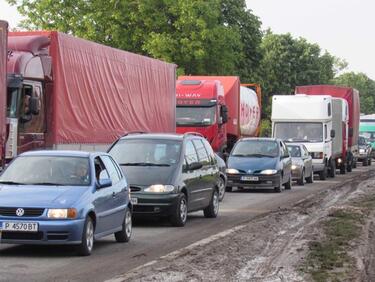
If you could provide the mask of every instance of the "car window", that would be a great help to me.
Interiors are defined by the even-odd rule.
[[[211,146],[206,139],[202,139],[202,141],[211,160],[211,163],[215,164],[217,162],[214,151],[213,150]]]
[[[198,162],[198,158],[195,147],[194,146],[191,140],[186,143],[185,153],[185,157],[188,164],[192,164],[193,163]]]
[[[112,162],[114,166],[115,167],[117,172],[120,179],[123,178],[123,174],[120,168],[117,163],[116,163],[112,157],[109,157],[109,158]]]
[[[96,157],[94,160],[95,172],[95,176],[97,181],[99,181],[101,179],[108,179],[110,178],[103,162],[99,157]]]
[[[303,150],[302,152],[300,146],[294,145],[288,145],[287,148],[291,157],[299,157],[303,156]]]
[[[204,164],[202,165],[207,165],[211,162],[206,150],[204,146],[204,145],[201,140],[193,140],[193,142],[195,146],[198,156],[200,163]]]
[[[283,155],[285,156],[289,156],[289,153],[287,148],[285,144],[281,142],[280,142],[282,147]]]
[[[112,181],[112,183],[113,185],[118,183],[120,180],[118,173],[110,158],[107,156],[101,156],[101,158],[103,161],[109,175],[109,177]]]

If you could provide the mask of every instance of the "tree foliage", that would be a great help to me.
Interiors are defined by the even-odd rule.
[[[349,87],[352,87],[358,90],[360,94],[360,99],[361,113],[369,114],[373,114],[375,111],[375,81],[369,78],[366,74],[362,73],[347,72],[333,79],[332,83],[338,85]]]

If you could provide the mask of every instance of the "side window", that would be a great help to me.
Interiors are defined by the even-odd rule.
[[[306,157],[310,156],[309,155],[309,153],[306,147],[303,145],[304,155]]]
[[[328,103],[328,116],[331,116],[331,103]]]
[[[327,125],[324,125],[324,139],[327,139]]]
[[[102,159],[104,163],[108,173],[113,185],[117,184],[120,180],[120,178],[118,174],[118,172],[115,167],[111,159],[107,156],[101,156]]]
[[[123,178],[123,174],[120,168],[117,163],[116,163],[112,157],[109,157],[109,158],[112,162],[114,166],[115,167],[117,172],[120,179]]]
[[[97,183],[99,180],[100,179],[108,179],[109,177],[109,176],[103,162],[102,161],[99,157],[96,157],[94,161],[95,171],[95,175]]]
[[[216,159],[214,154],[215,154],[211,146],[206,139],[203,139],[202,141],[211,160],[211,163],[214,164],[216,163]]]
[[[198,157],[194,146],[192,142],[193,141],[188,141],[186,144],[185,152],[185,156],[187,164],[191,164],[197,162],[198,162]]]
[[[281,143],[283,148],[283,155],[285,156],[289,156],[289,152],[285,144],[283,143]]]
[[[207,165],[211,162],[206,150],[201,140],[193,140],[193,142],[196,148],[199,160],[202,165]]]

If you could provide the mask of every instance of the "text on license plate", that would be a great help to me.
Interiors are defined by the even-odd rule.
[[[133,205],[137,205],[138,203],[138,198],[131,198],[131,202]]]
[[[259,181],[259,177],[253,176],[242,176],[241,179],[243,181]]]
[[[2,225],[2,231],[13,231],[32,232],[37,232],[38,230],[38,223],[32,222],[3,222]]]

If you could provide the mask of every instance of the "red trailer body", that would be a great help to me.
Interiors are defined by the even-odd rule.
[[[9,48],[12,52],[8,65],[8,73],[21,74],[25,82],[29,81],[41,84],[39,94],[42,106],[40,115],[45,115],[45,127],[42,123],[38,128],[40,132],[35,139],[36,132],[20,132],[19,152],[40,147],[78,149],[103,149],[126,132],[133,131],[162,132],[175,132],[175,65],[116,49],[61,33],[53,32],[13,32],[9,34]],[[24,123],[29,126],[33,121]],[[34,142],[36,138],[40,142]]]
[[[6,128],[6,77],[7,49],[7,36],[8,24],[4,21],[0,21],[0,156],[1,160],[5,160],[3,156],[5,152]]]

